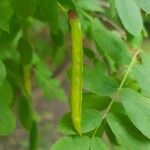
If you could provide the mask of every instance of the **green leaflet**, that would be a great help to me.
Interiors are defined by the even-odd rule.
[[[140,11],[139,7],[138,6],[135,1],[136,0],[115,0],[115,5],[119,16],[123,25],[129,33],[133,35],[137,35],[142,31],[143,27],[142,17]]]
[[[115,7],[115,3],[114,0],[108,0],[110,4],[111,8],[111,16],[114,17],[116,13]]]
[[[148,0],[135,0],[140,8],[144,10],[145,12],[149,14],[150,12],[150,1]]]
[[[5,65],[7,69],[7,78],[11,85],[12,85],[13,90],[14,92],[20,83],[21,79],[21,64],[20,66],[19,62],[13,61],[7,61],[6,60]]]
[[[10,135],[15,129],[16,124],[16,120],[15,120],[14,116],[8,106],[4,104],[0,101],[0,135]]]
[[[130,89],[123,89],[123,91],[121,93],[121,97],[120,99],[122,102],[128,116],[132,122],[144,135],[150,139],[150,129],[149,131],[150,123],[150,99],[148,99],[142,96],[138,93]]]
[[[14,11],[21,17],[24,19],[25,19],[30,16],[33,15],[36,8],[36,0],[22,0],[24,1],[20,0],[11,0],[12,6],[14,7]]]
[[[0,29],[4,31],[9,32],[9,24],[10,18],[11,18],[13,14],[13,10],[10,4],[9,0],[0,0]]]
[[[93,23],[92,28],[93,35],[95,40],[98,47],[99,52],[103,54],[106,58],[106,54],[107,55],[114,61],[116,65],[120,65],[129,64],[131,60],[131,57],[126,45],[125,44],[123,40],[122,40],[120,36],[113,32],[109,31],[97,20],[96,19]]]
[[[127,39],[128,37],[128,41],[131,46],[132,47],[136,49],[139,49],[141,46],[143,41],[143,37],[142,33],[138,34],[137,36],[133,36],[129,34],[128,35]]]
[[[99,110],[99,111],[103,110],[107,107],[110,102],[111,99],[108,97],[103,97],[96,94],[90,93],[85,93],[84,92],[83,97],[82,107],[87,109],[87,108]]]
[[[91,142],[90,150],[99,150],[97,149],[104,150],[109,150],[109,148],[106,144],[101,138],[96,137],[92,139]]]
[[[8,83],[10,82],[4,81],[2,85],[0,85],[0,101],[5,104],[9,106],[10,106],[13,99],[13,91],[11,85]]]
[[[0,83],[2,86],[2,83],[4,80],[6,76],[6,70],[5,66],[1,60],[0,61]]]
[[[59,100],[64,101],[66,98],[66,96],[63,89],[61,89],[60,82],[60,81],[55,79],[55,78],[52,77],[52,73],[49,69],[46,64],[45,64],[41,61],[39,61],[35,64],[36,68],[36,81],[38,85],[42,90],[44,94],[44,96],[49,100],[53,100],[51,99],[57,98]]]
[[[113,150],[125,150],[127,149],[122,146],[115,146],[114,145]]]
[[[90,137],[85,136],[81,137],[75,136],[73,137],[64,137],[60,139],[52,146],[51,150],[73,150],[71,149],[76,150],[99,150],[97,149],[105,150],[109,150],[109,149],[105,143],[102,139],[97,137],[92,139],[88,138]]]
[[[59,12],[57,0],[37,0],[37,6],[34,16],[35,14],[35,17],[41,20],[50,24],[51,29],[53,32],[57,32],[58,30],[58,19],[59,15],[58,17]]]
[[[149,150],[150,148],[150,140],[149,140],[140,133],[139,130],[137,130],[125,115],[117,113],[111,113],[113,114],[108,114],[107,119],[107,121],[112,130],[115,135],[118,142],[118,143],[124,147],[126,148],[124,149],[133,150]]]
[[[32,46],[26,38],[22,37],[19,39],[19,41],[17,47],[18,52],[19,50],[20,56],[20,62],[24,65],[28,65],[32,63],[33,54],[33,50]]]
[[[76,150],[88,150],[90,146],[90,138],[86,136],[80,137],[76,136],[74,137],[64,137],[60,139],[52,146],[51,150],[73,150],[71,149]]]
[[[145,96],[150,98],[150,66],[149,68],[150,60],[150,54],[148,53],[143,53],[142,56],[142,65],[138,64],[134,66],[133,71],[135,78],[138,82],[142,90],[142,94]]]
[[[89,0],[78,0],[77,2],[77,6],[81,8],[82,9],[89,11],[96,12],[104,12],[103,8],[101,7],[98,0],[91,0],[93,1]]]
[[[84,67],[84,72],[83,76],[84,80],[84,89],[88,91],[96,94],[102,96],[109,96],[113,94],[115,91],[116,93],[117,87],[118,89],[118,84],[114,78],[107,75],[105,73],[101,67],[102,65],[101,63],[97,63],[93,68],[91,67]]]
[[[86,133],[91,131],[95,129],[95,128],[99,126],[102,120],[100,112],[96,110],[92,109],[86,109],[84,110],[83,110],[82,114],[81,127],[81,131],[82,133]],[[76,135],[77,133],[73,127],[71,119],[71,117],[70,113],[68,113],[63,116],[62,117],[59,122],[58,125],[58,130],[62,133],[68,135]]]

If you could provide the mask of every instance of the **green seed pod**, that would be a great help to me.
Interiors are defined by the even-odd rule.
[[[79,19],[76,14],[72,11],[69,11],[69,21],[71,29],[72,47],[72,52],[71,61],[72,59],[71,68],[71,89],[70,101],[71,113],[72,121],[73,125],[77,132],[81,135],[81,118],[82,92],[82,85],[83,63],[83,51],[82,36],[81,27]]]

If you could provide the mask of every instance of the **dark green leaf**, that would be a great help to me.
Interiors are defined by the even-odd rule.
[[[18,109],[19,117],[22,124],[25,129],[30,130],[31,130],[32,125],[33,121],[33,112],[31,104],[31,100],[30,98],[26,96],[22,96],[19,100]]]
[[[117,139],[116,138],[109,125],[105,120],[105,127],[104,125],[105,131],[106,133],[110,143],[114,145],[118,145]]]
[[[121,102],[116,101],[116,102],[113,103],[111,108],[110,111],[111,112],[115,113],[119,113],[126,114],[125,110]]]
[[[6,76],[6,69],[2,61],[0,59],[0,83],[2,86],[2,83],[4,80]]]
[[[12,113],[8,107],[8,106],[0,102],[0,135],[8,135],[12,133],[15,129],[16,123],[15,119]]]
[[[63,33],[59,28],[58,32],[55,32],[51,31],[52,43],[54,49],[58,47],[59,47],[63,46],[64,42],[64,37]]]
[[[11,103],[13,99],[13,93],[11,85],[6,81],[5,80],[1,86],[0,84],[0,101],[9,106],[10,106]]]
[[[13,14],[13,10],[10,4],[9,0],[0,0],[0,29],[5,31],[8,32],[9,32],[9,24],[10,18],[11,18]]]
[[[20,54],[20,62],[24,65],[28,65],[32,63],[33,51],[33,49],[31,45],[27,39],[23,37],[21,38],[20,39],[18,43],[17,48]]]
[[[30,141],[29,150],[38,150],[39,134],[38,131],[37,123],[34,121],[32,124],[32,125],[30,133]]]
[[[122,23],[127,30],[127,31],[133,35],[137,35],[141,32],[143,28],[142,17],[140,13],[140,10],[138,6],[135,1],[136,0],[115,0],[115,3],[118,14],[122,22]]]
[[[56,32],[58,29],[58,13],[59,13],[58,9],[58,5],[57,0],[37,0],[37,8],[35,14],[36,17],[41,20],[45,22],[48,22],[50,25],[53,32]]]
[[[121,100],[128,116],[134,125],[146,136],[150,139],[150,129],[149,131],[150,125],[150,99],[148,99],[142,96],[138,93],[133,90],[129,89],[123,89],[123,91],[121,93]]]
[[[18,88],[18,86],[20,83],[22,78],[21,75],[22,75],[21,72],[21,64],[19,62],[13,61],[12,62],[12,58],[11,60],[5,61],[5,65],[7,70],[7,78],[9,82],[12,86],[13,91],[16,91],[16,88]]]
[[[14,8],[14,11],[16,11],[16,13],[24,19],[34,14],[34,12],[36,8],[36,0],[22,0],[24,1],[20,0],[11,0],[12,4]]]
[[[82,115],[82,121],[81,123],[82,133],[86,133],[93,130],[100,125],[100,124],[102,120],[100,112],[96,110],[92,109],[85,109],[87,110],[83,110]],[[78,134],[74,129],[72,125],[71,116],[71,115],[72,114],[68,113],[64,115],[60,120],[58,124],[58,130],[64,134],[69,135],[73,135]]]
[[[92,50],[88,48],[84,48],[83,51],[84,49],[84,53],[88,58],[92,59],[95,59],[95,55],[93,51]]]
[[[110,98],[106,97],[104,97],[91,93],[84,93],[83,96],[83,100],[82,104],[83,108],[85,108],[96,109],[100,111],[105,109],[108,105],[110,102]]]

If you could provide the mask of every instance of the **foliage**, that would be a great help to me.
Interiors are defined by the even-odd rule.
[[[40,141],[38,129],[39,120],[32,99],[33,85],[40,88],[47,100],[57,99],[63,101],[70,98],[62,87],[61,80],[57,80],[57,73],[67,64],[66,71],[71,61],[70,45],[72,45],[70,38],[70,31],[68,11],[72,10],[77,13],[81,25],[83,37],[84,60],[83,83],[83,94],[81,122],[81,128],[82,136],[79,136],[73,125],[70,112],[63,115],[60,119],[57,126],[59,132],[66,135],[60,139],[49,149],[54,150],[99,150],[97,149],[107,150],[111,148],[114,150],[150,150],[150,52],[146,52],[142,47],[142,43],[148,36],[150,32],[150,19],[149,15],[150,11],[150,0],[0,0],[0,135],[5,136],[12,135],[15,129],[18,117],[22,126],[29,134],[29,150],[35,150],[39,149],[39,141]],[[68,72],[68,80],[71,76]]]

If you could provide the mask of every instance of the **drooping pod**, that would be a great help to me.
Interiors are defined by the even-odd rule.
[[[71,57],[71,85],[70,98],[71,116],[73,125],[77,132],[81,135],[81,116],[82,98],[82,85],[83,81],[82,77],[83,71],[83,47],[82,38],[81,25],[79,19],[74,11],[69,11],[68,16],[69,14],[69,21],[71,29],[72,46]]]

